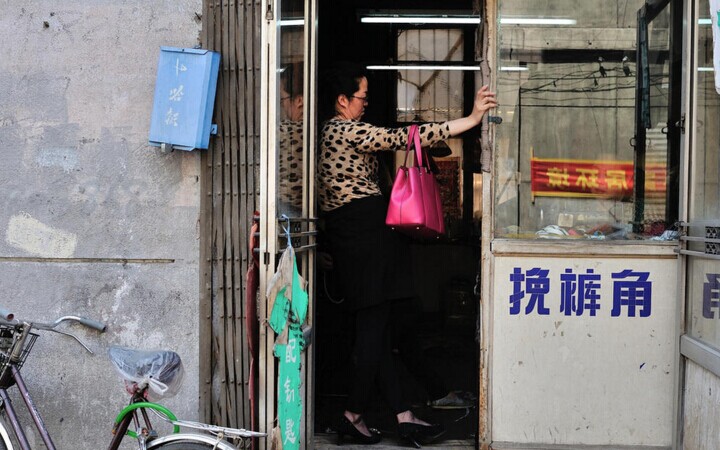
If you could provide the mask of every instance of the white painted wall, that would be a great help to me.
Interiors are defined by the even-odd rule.
[[[107,346],[115,344],[146,348],[170,348],[179,352],[185,362],[186,378],[180,395],[166,402],[180,415],[194,420],[198,412],[198,274],[199,154],[177,152],[164,156],[147,143],[159,46],[191,47],[197,45],[201,26],[202,0],[93,0],[0,0],[0,149],[0,303],[22,317],[47,321],[72,312],[106,321],[110,329],[103,335],[72,327],[97,353],[92,357],[69,339],[58,335],[41,336],[23,372],[59,449],[97,450],[108,445],[113,417],[126,401],[123,386],[104,354]],[[121,259],[144,260],[123,265]],[[30,434],[33,443],[39,443],[37,433]]]

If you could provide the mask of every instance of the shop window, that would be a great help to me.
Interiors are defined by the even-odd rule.
[[[680,89],[679,77],[671,77],[673,30],[669,2],[646,16],[643,61],[637,57],[639,12],[645,5],[644,0],[621,2],[615,0],[542,2],[507,0],[499,3],[498,114],[504,121],[496,130],[495,175],[495,237],[518,238],[617,240],[638,239],[670,240],[676,238],[677,192],[668,188],[677,178],[676,156],[679,143],[672,118],[674,91]],[[638,92],[638,80],[645,80],[644,90]]]

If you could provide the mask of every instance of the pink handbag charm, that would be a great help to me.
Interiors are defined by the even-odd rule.
[[[411,125],[408,132],[407,153],[404,164],[398,169],[392,190],[385,224],[393,228],[415,237],[430,238],[438,237],[445,233],[445,228],[440,195],[435,175],[428,169],[427,158],[423,158],[423,153],[420,143],[420,138],[417,125]],[[410,151],[412,143],[415,149],[415,165],[407,168],[407,156]]]

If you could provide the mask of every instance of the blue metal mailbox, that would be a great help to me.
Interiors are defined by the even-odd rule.
[[[149,137],[149,144],[157,146],[166,144],[180,150],[207,149],[212,128],[211,122],[217,83],[220,57],[219,53],[201,49],[161,47]]]

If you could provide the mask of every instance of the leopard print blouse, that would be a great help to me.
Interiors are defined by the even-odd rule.
[[[404,150],[407,143],[408,127],[396,128],[388,128],[378,127],[365,123],[351,120],[331,119],[324,124],[321,132],[317,171],[318,176],[319,205],[322,211],[331,211],[354,200],[370,196],[382,195],[378,183],[378,172],[379,164],[374,152],[385,150]],[[447,123],[419,125],[419,131],[423,147],[448,139],[450,135]]]
[[[278,199],[281,204],[281,208],[293,208],[297,210],[302,209],[303,179],[303,123],[286,120],[284,120],[279,123],[278,129],[279,147],[280,152],[278,162],[278,175],[277,179],[278,187]],[[288,211],[281,211],[287,213]]]

